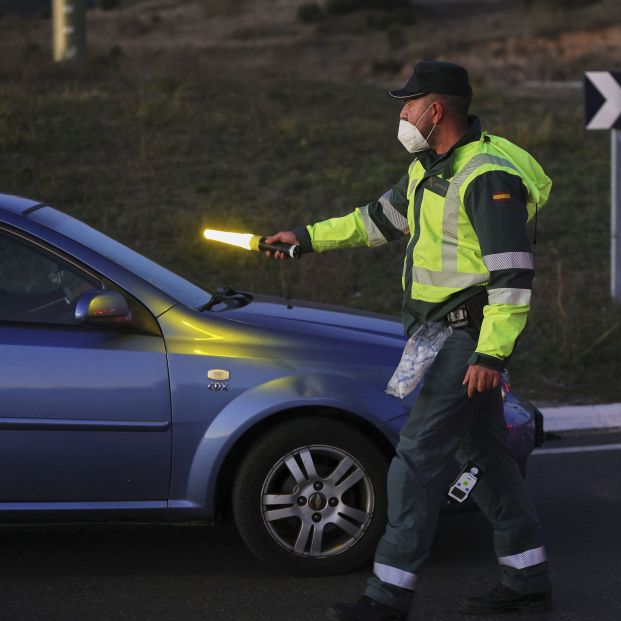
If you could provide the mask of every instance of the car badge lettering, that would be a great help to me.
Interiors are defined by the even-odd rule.
[[[228,382],[211,382],[208,387],[210,391],[215,392],[221,392],[228,391],[229,386]]]

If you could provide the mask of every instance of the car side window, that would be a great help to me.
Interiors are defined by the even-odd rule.
[[[77,300],[83,292],[103,287],[101,282],[83,272],[69,263],[37,246],[0,230],[0,321],[73,325],[77,325],[74,315]]]

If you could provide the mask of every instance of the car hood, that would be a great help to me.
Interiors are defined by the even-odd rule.
[[[267,325],[284,329],[308,332],[312,326],[335,328],[341,330],[393,338],[400,341],[404,340],[402,324],[398,317],[354,309],[294,299],[287,299],[273,296],[255,295],[252,303],[240,308],[224,312],[232,320],[258,325]]]

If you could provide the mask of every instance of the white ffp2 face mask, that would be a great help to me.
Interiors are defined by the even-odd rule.
[[[430,145],[428,144],[428,140],[436,126],[435,123],[426,138],[421,133],[417,126],[418,123],[430,108],[431,105],[421,114],[415,126],[406,120],[401,119],[399,124],[398,139],[401,142],[408,152],[414,153],[430,149]]]

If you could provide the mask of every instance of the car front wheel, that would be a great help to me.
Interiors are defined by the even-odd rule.
[[[327,575],[349,571],[370,559],[385,525],[387,460],[378,447],[362,432],[343,422],[318,416],[292,420],[273,429],[262,436],[245,457],[239,468],[233,491],[233,512],[239,532],[253,553],[271,567],[296,575]]]

